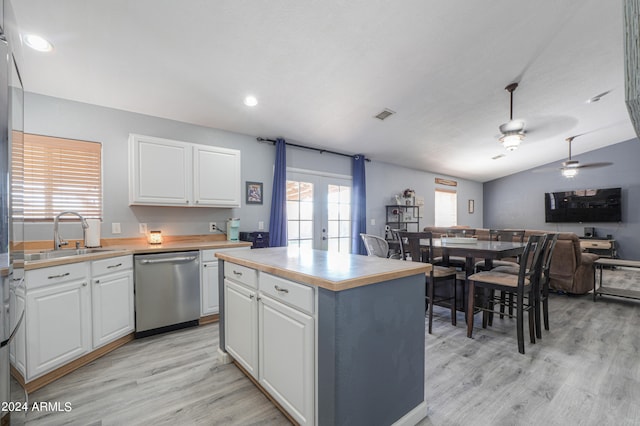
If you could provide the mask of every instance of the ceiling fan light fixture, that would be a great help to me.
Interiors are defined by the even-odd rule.
[[[511,133],[506,133],[499,139],[502,144],[507,151],[513,151],[517,149],[524,138],[524,134],[519,132],[515,132]]]
[[[571,167],[567,168],[563,168],[561,172],[562,174],[565,178],[573,178],[578,174],[579,170],[579,169],[574,167]]]

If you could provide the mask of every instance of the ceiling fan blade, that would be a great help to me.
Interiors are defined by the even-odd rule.
[[[544,167],[542,168],[534,169],[533,168],[532,173],[543,173],[556,172],[563,169],[561,168],[563,167]]]
[[[576,167],[578,168],[596,168],[609,166],[614,164],[611,162],[599,162],[597,163],[593,163],[583,164]]]
[[[502,124],[499,128],[501,133],[504,134],[509,133],[520,132],[524,131],[525,124],[523,120],[510,120],[509,122]]]

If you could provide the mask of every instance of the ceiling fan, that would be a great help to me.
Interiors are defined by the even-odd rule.
[[[609,166],[614,163],[608,162],[601,162],[595,163],[581,164],[576,160],[572,160],[571,154],[571,150],[572,142],[575,138],[582,135],[576,135],[566,138],[569,145],[569,156],[567,160],[562,163],[561,172],[562,176],[567,178],[571,178],[575,177],[578,173],[579,169],[584,168],[595,168]]]
[[[601,162],[582,164],[578,161],[572,159],[572,142],[575,138],[594,132],[592,131],[565,138],[569,145],[569,155],[567,160],[563,161],[560,168],[554,167],[545,167],[532,170],[536,173],[554,171],[560,170],[562,175],[567,178],[572,178],[576,176],[581,168],[593,168],[604,167],[612,165],[612,162]]]
[[[516,150],[525,136],[524,128],[525,124],[523,120],[513,120],[513,93],[519,85],[515,82],[506,86],[504,89],[510,93],[510,121],[499,126],[499,129],[502,135],[499,139],[507,151],[512,151]]]

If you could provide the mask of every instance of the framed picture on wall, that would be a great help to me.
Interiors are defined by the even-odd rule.
[[[246,181],[246,204],[254,204],[259,205],[263,204],[263,182],[252,182]]]

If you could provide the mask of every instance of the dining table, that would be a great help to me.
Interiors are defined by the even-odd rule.
[[[472,239],[468,242],[448,242],[441,239],[433,238],[433,244],[434,248],[438,248],[442,250],[443,263],[446,264],[450,256],[457,256],[465,258],[465,272],[467,277],[474,273],[476,259],[484,259],[486,271],[492,268],[493,260],[511,257],[516,257],[523,253],[526,243],[506,241],[480,240]],[[423,240],[423,247],[428,247],[428,240]]]
[[[450,256],[465,257],[465,278],[475,273],[475,264],[477,259],[484,259],[485,270],[490,270],[493,266],[493,260],[520,256],[524,251],[526,243],[506,241],[482,240],[478,240],[470,237],[469,242],[460,242],[460,239],[456,239],[455,242],[449,242],[440,238],[434,238],[432,241],[434,249],[441,249],[442,252],[443,264],[446,265]],[[460,310],[466,312],[468,300],[468,282],[464,280],[461,297],[457,304],[460,306]],[[421,249],[428,249],[429,245],[429,240],[421,240]]]

